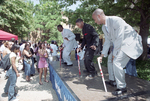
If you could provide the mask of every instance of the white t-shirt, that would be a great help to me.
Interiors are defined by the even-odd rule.
[[[7,54],[11,53],[11,51],[7,48],[6,47]]]
[[[50,44],[50,45],[53,50],[52,56],[57,56],[57,51],[58,49],[56,45],[54,44]]]
[[[5,44],[3,44],[0,49],[1,53],[2,52],[7,48],[3,45]]]
[[[11,61],[12,56],[13,57],[17,57],[17,55],[13,52],[11,52],[9,56],[11,65],[12,64]],[[16,64],[16,61],[15,62]],[[11,67],[12,69],[12,66]]]

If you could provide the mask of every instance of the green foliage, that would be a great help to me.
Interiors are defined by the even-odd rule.
[[[73,33],[78,33],[82,35],[82,30],[78,28],[75,28],[73,31]]]
[[[144,79],[150,81],[150,59],[144,61],[136,60],[136,67],[138,75],[139,78]]]
[[[44,35],[43,40],[47,40],[49,42],[53,40],[55,40],[60,43],[61,41],[62,43],[62,38],[60,36],[62,35],[58,34],[61,32],[58,32],[57,27],[57,25],[61,23],[62,19],[61,13],[61,9],[58,4],[59,3],[55,1],[41,0],[40,3],[41,4],[36,5],[34,11],[34,25],[35,29],[41,28],[39,29],[44,32],[42,34],[43,37]]]
[[[64,15],[68,17],[69,21],[66,23],[74,25],[72,26],[73,30],[75,27],[75,23],[78,18],[80,18],[84,20],[84,22],[89,24],[93,26],[99,34],[102,34],[102,32],[103,31],[99,30],[101,26],[98,25],[94,23],[93,19],[92,18],[92,13],[95,9],[95,6],[89,2],[88,1],[84,1],[84,3],[83,1],[79,8],[74,11],[69,9],[67,9],[63,12],[65,12]],[[76,31],[75,29],[74,33]]]
[[[98,33],[102,33],[100,27],[101,26],[96,25],[92,18],[92,13],[96,8],[100,8],[103,9],[106,15],[115,15],[120,16],[128,23],[133,26],[139,26],[140,24],[141,19],[141,15],[144,14],[143,16],[145,17],[148,23],[149,23],[150,10],[150,1],[148,0],[143,2],[142,0],[138,0],[137,2],[132,2],[132,0],[119,0],[119,2],[115,4],[114,1],[115,0],[80,0],[82,3],[79,8],[74,11],[67,9],[65,10],[65,14],[69,19],[68,23],[75,25],[75,23],[76,19],[81,18],[85,21],[84,22],[91,24],[93,26],[94,26]],[[72,4],[76,1],[72,0],[64,0],[66,1],[70,4]],[[132,18],[131,16],[132,14]],[[74,29],[74,26],[73,27]]]
[[[75,24],[75,20],[78,18],[80,18],[84,19],[84,21],[90,24],[92,24],[95,22],[91,22],[92,18],[92,13],[96,8],[100,8],[103,9],[106,15],[117,15],[122,17],[126,21],[133,26],[135,26],[139,25],[141,19],[140,18],[143,12],[145,18],[147,18],[149,24],[150,8],[150,2],[149,0],[145,0],[144,2],[141,0],[137,0],[139,1],[134,2],[131,0],[120,0],[116,3],[114,3],[114,0],[80,0],[82,3],[79,8],[74,11],[70,10],[71,9],[66,9],[65,13],[67,17],[71,18],[70,19],[69,21],[71,24]],[[70,5],[76,2],[75,0],[63,0],[62,2],[60,1],[62,3],[65,1],[69,3]],[[132,14],[132,18],[131,16]]]
[[[105,67],[107,67],[107,63],[108,57],[103,57],[101,65]],[[97,58],[100,56],[94,56],[93,61],[96,65],[98,63],[97,60]]]
[[[0,4],[4,2],[4,0],[0,0]]]
[[[5,0],[4,2],[0,4],[0,29],[1,29],[8,32],[18,35],[20,37],[22,37],[27,36],[27,35],[31,29],[29,28],[32,28],[33,17],[32,16],[31,5],[33,8],[33,5],[30,1],[30,3],[26,1],[25,3],[23,0]]]
[[[138,33],[142,36],[143,42],[142,40],[143,45],[143,49],[144,49],[143,53],[140,58],[142,60],[146,60],[147,50],[147,44],[145,40],[146,40],[149,34],[150,24],[150,0],[120,0],[116,3],[114,3],[114,0],[80,0],[82,3],[79,8],[74,11],[67,9],[65,11],[64,15],[68,17],[69,19],[68,23],[74,25],[75,25],[75,23],[76,19],[81,18],[85,21],[84,22],[89,24],[93,26],[100,35],[102,33],[101,26],[95,24],[95,23],[92,18],[92,14],[95,9],[99,8],[103,9],[105,14],[109,16],[119,16],[123,18],[126,22],[132,26],[139,26],[140,28],[140,33]],[[64,0],[62,1],[66,1],[70,4],[72,4],[77,1],[73,0]],[[74,26],[71,27],[74,28]]]

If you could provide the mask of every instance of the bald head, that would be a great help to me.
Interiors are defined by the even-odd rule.
[[[104,15],[104,14],[103,10],[98,8],[99,9],[96,9],[93,13],[93,15]]]
[[[105,24],[105,15],[103,11],[104,10],[97,8],[99,9],[97,9],[93,12],[92,17],[96,24],[97,23],[98,25]]]

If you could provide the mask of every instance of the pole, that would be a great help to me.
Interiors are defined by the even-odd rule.
[[[60,68],[61,66],[61,59],[62,49],[60,49]]]
[[[80,66],[80,62],[78,52],[77,53],[78,63],[79,75],[81,75]]]
[[[101,66],[100,62],[100,58],[96,59],[98,60],[98,63],[100,71],[102,78],[103,83],[105,91],[106,93],[107,91],[107,90],[104,78]]]

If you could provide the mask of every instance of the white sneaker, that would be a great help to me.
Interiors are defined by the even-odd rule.
[[[21,95],[17,94],[16,97],[19,97]]]

